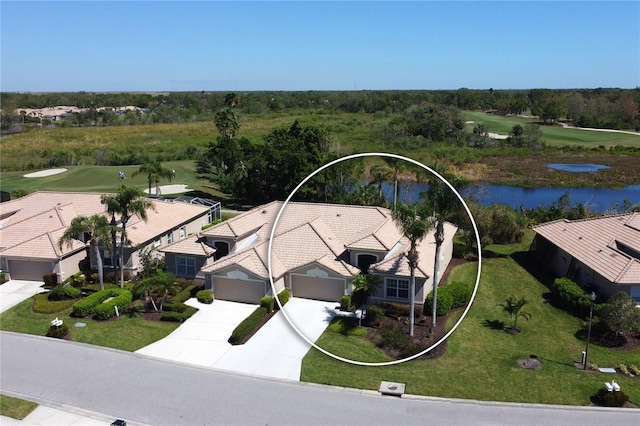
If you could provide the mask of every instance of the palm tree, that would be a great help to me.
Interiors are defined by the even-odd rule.
[[[410,306],[409,322],[410,328],[409,333],[412,337],[414,334],[415,282],[415,269],[417,268],[419,260],[419,254],[417,249],[417,245],[427,234],[433,227],[432,221],[425,215],[420,212],[417,204],[409,205],[401,203],[392,211],[392,216],[397,225],[401,228],[403,235],[410,241],[410,248],[407,254],[408,263],[410,270],[410,286],[409,290]]]
[[[363,302],[366,304],[370,296],[375,295],[379,286],[380,282],[379,276],[367,274],[360,273],[353,279],[352,284],[354,287],[354,292],[361,292],[363,296]]]
[[[100,289],[104,291],[103,266],[102,256],[99,247],[100,243],[111,251],[112,248],[109,240],[111,229],[106,217],[101,215],[94,215],[90,217],[82,216],[75,217],[59,239],[58,244],[61,250],[64,244],[71,246],[73,241],[78,239],[78,236],[87,231],[90,235],[89,244],[94,253],[96,258]]]
[[[435,241],[436,245],[434,265],[433,282],[433,286],[432,329],[436,326],[437,291],[440,266],[440,257],[441,247],[444,241],[444,222],[451,217],[460,205],[459,201],[456,195],[448,186],[438,179],[432,178],[427,191],[421,195],[426,197],[425,203],[427,208],[432,212],[432,216],[435,221]],[[458,176],[448,175],[447,179],[455,188],[465,184]],[[444,169],[439,174],[445,174]],[[436,165],[436,170],[441,168]]]
[[[135,215],[139,216],[142,220],[147,221],[147,209],[155,209],[149,200],[144,198],[144,193],[139,189],[122,185],[116,194],[104,195],[101,198],[101,203],[107,205],[107,211],[112,215],[112,223],[115,223],[115,215],[118,214],[122,225],[120,243],[120,249],[119,253],[120,263],[121,287],[124,287],[124,252],[125,242],[127,241],[126,226],[129,220]]]
[[[159,182],[161,178],[167,179],[170,183],[175,175],[173,170],[168,169],[164,167],[160,161],[156,159],[145,163],[141,165],[139,169],[132,174],[133,177],[139,174],[143,174],[147,176],[148,182],[148,194],[151,195],[151,188],[152,182],[155,182],[156,191],[154,195],[159,196]]]
[[[505,312],[509,314],[513,322],[511,330],[518,332],[517,325],[517,319],[521,317],[528,321],[531,317],[530,314],[521,310],[524,305],[528,303],[525,297],[520,298],[510,295],[505,301],[505,303],[497,305],[503,308],[503,312]]]

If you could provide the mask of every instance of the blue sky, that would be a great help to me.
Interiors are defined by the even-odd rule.
[[[1,0],[0,5],[1,22],[0,91],[184,91],[451,89],[462,88],[489,89],[640,87],[640,2],[550,1],[446,2],[424,1],[279,2],[209,1],[183,2],[149,1],[115,1],[37,2]]]

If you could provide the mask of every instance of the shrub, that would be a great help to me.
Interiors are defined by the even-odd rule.
[[[369,306],[366,311],[366,321],[370,323],[375,323],[381,321],[384,317],[384,311],[381,307],[377,306]]]
[[[419,343],[414,343],[410,336],[403,330],[395,326],[395,324],[390,326],[383,326],[378,333],[379,339],[377,343],[377,347],[384,347],[393,348],[399,351],[399,356],[403,358],[409,356],[414,355],[420,352],[425,348]]]
[[[115,297],[109,303],[109,304],[124,292],[129,293],[129,298],[132,292],[122,289],[116,288],[114,289],[105,289],[105,290],[96,292],[77,302],[73,306],[71,316],[76,317],[84,317],[94,313],[98,305],[102,304],[107,299],[110,297]],[[126,309],[128,305],[123,307]]]
[[[170,312],[163,312],[163,313],[160,319],[162,321],[177,322],[181,322],[183,321],[183,317],[182,313],[177,312],[173,311],[168,311]]]
[[[93,293],[100,291],[100,287],[98,283],[93,283],[95,284],[88,284],[81,287],[80,289],[82,292]],[[119,285],[105,282],[103,285],[104,285],[104,289],[120,289]],[[125,288],[128,289],[127,287],[125,284]]]
[[[284,306],[288,301],[290,297],[290,291],[287,289],[285,289],[281,291],[277,296],[281,306]]]
[[[174,302],[183,303],[192,297],[191,293],[194,288],[198,287],[194,285],[190,285],[185,287],[179,292],[171,298],[171,302],[176,303]]]
[[[453,297],[447,290],[446,292],[446,286],[438,289],[436,307],[436,316],[443,316],[447,314],[452,308],[454,302]],[[433,309],[433,292],[428,295],[425,305],[428,313],[431,314]]]
[[[43,279],[45,288],[51,288],[57,285],[58,283],[57,274],[53,273],[47,273],[43,275]]]
[[[196,297],[198,301],[198,302],[202,303],[209,304],[213,303],[214,299],[213,294],[208,290],[201,290],[196,293]]]
[[[453,299],[453,303],[452,308],[456,308],[464,306],[468,303],[471,298],[472,293],[472,289],[466,282],[457,281],[452,283],[448,284],[443,288],[451,295]]]
[[[115,296],[110,301],[98,304],[95,308],[95,314],[97,319],[101,320],[105,320],[110,318],[116,315],[115,309],[117,306],[119,314],[123,314],[129,307],[132,301],[132,292],[123,289],[118,291],[120,293]]]
[[[347,295],[345,295],[341,297],[340,306],[340,310],[343,311],[347,311],[350,309],[351,305],[351,296]]]
[[[622,363],[618,365],[618,368],[622,374],[626,375],[630,373],[629,372],[627,365],[624,363]]]
[[[80,289],[67,285],[58,285],[53,287],[48,294],[48,300],[54,301],[68,299],[75,299],[80,297],[82,293]]]
[[[185,321],[197,312],[199,310],[196,308],[191,306],[187,306],[186,310],[182,313],[183,321]]]
[[[588,316],[591,302],[589,295],[573,281],[567,278],[558,278],[553,281],[551,288],[555,303],[561,308],[564,309],[577,316],[583,317]],[[594,308],[595,313],[599,312],[600,308],[599,306]]]
[[[628,367],[631,373],[636,376],[640,375],[640,368],[637,366],[633,364],[630,364]]]
[[[266,309],[267,313],[271,313],[274,309],[274,302],[275,304],[274,298],[266,296],[260,299],[260,307],[262,307]]]
[[[171,311],[181,313],[185,312],[188,307],[186,304],[178,302],[173,302],[175,303],[165,303],[162,310],[167,312]]]
[[[2,284],[6,282],[6,277],[4,272],[0,272],[0,284]]]
[[[600,388],[596,394],[592,396],[592,401],[597,404],[601,406],[608,407],[621,407],[627,402],[629,398],[625,393],[621,391],[615,392],[611,392],[604,388]]]
[[[392,317],[405,316],[409,316],[409,304],[404,304],[387,302],[383,302],[378,305],[386,312],[386,313]],[[422,313],[422,306],[416,305],[414,308],[414,316],[419,317]]]
[[[257,309],[238,325],[233,331],[229,341],[232,345],[237,345],[255,329],[266,315],[268,311],[263,307],[258,307]]]
[[[62,324],[62,325],[58,327],[51,325],[48,330],[46,334],[47,337],[60,338],[64,338],[67,334],[69,331],[69,326],[65,323]]]

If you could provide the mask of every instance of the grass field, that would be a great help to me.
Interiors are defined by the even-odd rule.
[[[16,419],[21,420],[28,416],[35,408],[37,408],[38,404],[33,402],[0,394],[0,415]]]
[[[560,125],[546,125],[541,127],[543,138],[548,145],[557,147],[570,146],[597,147],[602,145],[607,148],[619,145],[631,147],[640,147],[640,135],[633,135],[621,133],[562,128]],[[477,124],[483,124],[487,127],[488,131],[507,135],[515,124],[523,125],[538,121],[535,119],[521,117],[503,116],[471,111],[464,111],[465,119],[476,124],[468,124],[466,128],[471,129]]]
[[[303,360],[301,380],[339,386],[377,390],[381,380],[406,383],[406,393],[435,396],[484,400],[576,405],[590,405],[589,397],[613,377],[593,372],[585,372],[575,367],[574,362],[579,360],[586,343],[575,335],[583,326],[583,321],[551,306],[542,297],[548,290],[519,263],[531,237],[531,233],[523,244],[493,249],[504,251],[507,257],[489,259],[483,262],[481,281],[477,296],[465,320],[447,341],[447,352],[439,359],[412,361],[385,367],[368,367],[352,365],[335,360],[315,350],[311,350]],[[319,347],[352,360],[374,362],[387,361],[387,357],[361,337],[344,335],[327,330],[317,342]],[[510,321],[497,305],[511,294],[526,297],[529,302],[523,309],[531,314],[531,320],[527,322],[520,320],[518,325],[522,332],[519,336],[507,333],[499,326]],[[590,361],[601,366],[613,366],[627,361],[640,366],[640,351],[626,352],[592,345],[589,352]],[[640,404],[640,379],[616,374],[615,379],[635,404]],[[475,282],[476,263],[459,266],[448,279]],[[536,371],[523,369],[517,363],[518,358],[526,358],[535,353],[542,362],[542,368]],[[447,326],[451,327],[456,318],[452,318]]]

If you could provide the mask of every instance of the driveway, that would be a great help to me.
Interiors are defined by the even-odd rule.
[[[213,304],[203,304],[192,298],[185,303],[200,310],[166,337],[135,352],[159,358],[187,363],[201,366],[212,367],[220,357],[226,353],[232,346],[228,340],[236,326],[256,309],[257,305],[246,304],[219,300],[215,300]]]
[[[311,346],[294,331],[281,312],[276,313],[246,344],[233,346],[227,340],[237,325],[256,309],[257,305],[217,300],[211,305],[200,304],[194,299],[189,299],[186,303],[200,310],[172,333],[163,339],[141,349],[135,352],[159,358],[252,375],[300,381],[301,361]],[[334,308],[338,303],[292,298],[284,307],[289,317],[299,330],[313,342],[323,333],[335,314]]]
[[[0,285],[0,313],[5,311],[36,294],[40,293],[44,290],[43,285],[45,284],[41,281],[11,280]]]
[[[213,366],[219,369],[244,373],[252,375],[300,381],[301,361],[311,347],[303,338],[299,336],[287,321],[282,312],[277,312],[246,344],[234,346],[219,359]],[[306,299],[292,298],[284,307],[288,317],[295,325],[310,341],[315,342],[325,330],[335,315],[336,302],[326,302]]]

